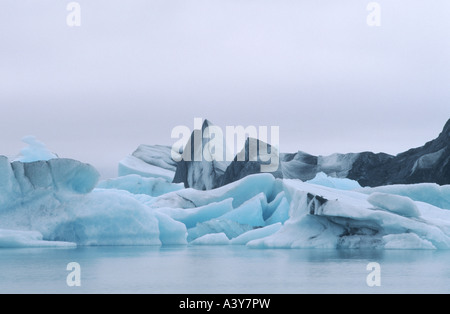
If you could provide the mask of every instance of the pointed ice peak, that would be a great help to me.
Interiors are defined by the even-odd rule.
[[[41,160],[46,161],[51,159],[58,158],[58,156],[47,149],[44,143],[37,140],[35,136],[26,136],[21,139],[25,143],[29,146],[23,148],[20,152],[20,156],[14,161],[29,162],[39,161]]]

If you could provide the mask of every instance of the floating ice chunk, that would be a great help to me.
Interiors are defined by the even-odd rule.
[[[429,242],[438,249],[450,249],[450,228],[448,210],[443,210],[428,204],[401,199],[395,199],[393,203],[387,202],[387,198],[381,197],[383,207],[393,208],[396,212],[383,209],[374,210],[373,205],[367,201],[368,196],[354,191],[343,191],[310,184],[295,180],[283,180],[284,190],[291,205],[288,219],[279,231],[268,237],[251,241],[246,245],[251,247],[266,248],[384,248],[383,236],[391,234],[412,233],[421,239]],[[415,217],[408,217],[402,215],[411,215],[411,211]],[[420,216],[414,209],[418,209]],[[422,244],[417,248],[423,248]]]
[[[254,227],[258,227],[266,225],[263,219],[263,215],[260,197],[257,196],[247,201],[239,207],[229,212],[218,218],[220,220],[231,220],[241,224],[248,225]]]
[[[428,240],[422,239],[414,233],[404,233],[402,234],[392,234],[384,236],[383,239],[385,243],[384,248],[387,249],[436,249],[436,247],[430,242]]]
[[[58,156],[47,149],[44,143],[37,140],[35,136],[27,136],[23,138],[22,137],[22,141],[29,145],[21,150],[20,155],[16,160],[22,162],[32,162],[41,160],[46,161],[51,159],[58,158]]]
[[[195,227],[197,223],[201,223],[221,216],[233,210],[232,203],[233,200],[230,198],[216,203],[212,203],[204,206],[193,208],[161,208],[157,210],[160,211],[168,215],[174,219],[181,222],[185,224],[187,228],[191,228]]]
[[[420,213],[416,205],[410,198],[396,195],[375,192],[370,195],[367,200],[371,204],[377,207],[397,214],[406,217],[419,217]]]
[[[189,244],[196,245],[226,245],[230,244],[230,240],[228,238],[225,233],[215,233],[211,234],[207,234],[194,240]]]
[[[293,180],[275,180],[271,174],[251,175],[226,186],[208,191],[181,189],[170,192],[171,188],[181,188],[160,178],[144,178],[133,175],[103,182],[98,185],[112,189],[92,189],[97,184],[98,172],[90,166],[66,159],[56,159],[27,163],[15,162],[11,164],[5,157],[0,157],[0,228],[12,230],[36,230],[42,235],[26,235],[38,241],[48,240],[67,241],[83,245],[142,245],[185,244],[209,234],[223,234],[234,243],[246,243],[251,247],[270,248],[274,247],[299,248],[392,248],[401,247],[450,249],[450,211],[393,194],[398,190],[389,190],[385,193],[366,194],[375,190],[361,189],[350,191]],[[421,199],[431,198],[433,202],[446,203],[445,187],[428,186],[393,188]],[[431,191],[432,196],[427,196],[425,191]],[[211,244],[216,236],[206,242]],[[6,243],[13,243],[4,236]]]
[[[175,173],[174,171],[166,169],[147,163],[140,159],[134,156],[130,155],[125,158],[119,162],[118,172],[119,176],[124,176],[132,174],[136,174],[145,177],[151,177],[162,178],[170,182],[173,180]]]
[[[361,188],[360,184],[356,181],[345,178],[336,178],[327,176],[324,172],[320,172],[316,174],[315,178],[305,182],[312,184],[320,185],[337,189],[342,190],[352,190],[356,189]]]
[[[160,236],[160,240],[163,245],[180,245],[187,244],[187,231],[186,226],[182,223],[174,220],[170,217],[164,214],[159,212],[154,212],[155,215],[158,220]]]
[[[123,176],[116,178],[110,179],[99,182],[97,186],[98,188],[109,189],[114,189],[125,190],[131,193],[136,194],[144,194],[155,197],[171,192],[180,190],[184,188],[183,184],[173,184],[162,178],[147,178],[134,174]]]
[[[68,242],[52,241],[44,241],[41,233],[36,231],[28,231],[10,230],[0,229],[0,248],[13,248],[36,247],[76,247],[75,243]]]
[[[252,226],[240,224],[236,222],[231,220],[221,219],[213,219],[202,223],[198,223],[196,227],[188,229],[188,242],[207,234],[214,233],[225,233],[228,238],[231,239],[236,237],[248,231],[253,230]]]
[[[265,227],[252,230],[242,234],[235,238],[231,240],[231,244],[238,245],[244,245],[253,240],[263,238],[271,235],[278,231],[282,227],[282,223],[276,223]]]

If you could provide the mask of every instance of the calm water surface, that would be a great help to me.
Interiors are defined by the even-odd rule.
[[[85,247],[73,249],[0,249],[0,293],[262,293],[450,293],[450,251],[396,250],[263,250],[251,249],[241,246],[185,246],[181,247]],[[381,267],[381,287],[369,287],[365,281],[370,272],[365,268],[369,262],[378,262]],[[70,272],[65,269],[70,262],[78,262],[81,267],[81,287],[69,287],[65,281]]]

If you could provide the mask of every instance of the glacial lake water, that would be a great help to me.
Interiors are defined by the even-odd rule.
[[[0,249],[0,293],[192,293],[196,294],[213,293],[286,293],[290,294],[309,293],[450,293],[450,251],[400,250],[329,250],[313,249],[309,250],[289,249],[264,250],[252,249],[242,246],[170,246],[168,247],[86,247],[67,249],[43,248],[21,249]],[[69,262],[77,262],[80,266],[80,286],[68,287],[66,279],[71,272],[66,269]],[[369,287],[365,279],[373,274],[371,270],[367,270],[367,263],[375,262],[380,265],[380,286]]]

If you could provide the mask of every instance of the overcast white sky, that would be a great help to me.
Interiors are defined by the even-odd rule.
[[[142,143],[171,145],[176,141],[170,138],[172,128],[177,125],[193,126],[193,117],[203,117],[224,128],[228,125],[280,126],[280,149],[284,152],[304,151],[314,154],[330,154],[335,152],[382,151],[393,154],[421,145],[437,136],[450,115],[450,0],[427,1],[401,0],[377,1],[381,6],[381,27],[369,27],[366,23],[368,1],[204,0],[126,0],[81,0],[81,27],[69,28],[66,23],[68,0],[1,0],[0,5],[0,154],[15,156],[23,145],[21,138],[26,135],[35,135],[61,156],[92,163],[106,176],[115,175],[117,162]]]

